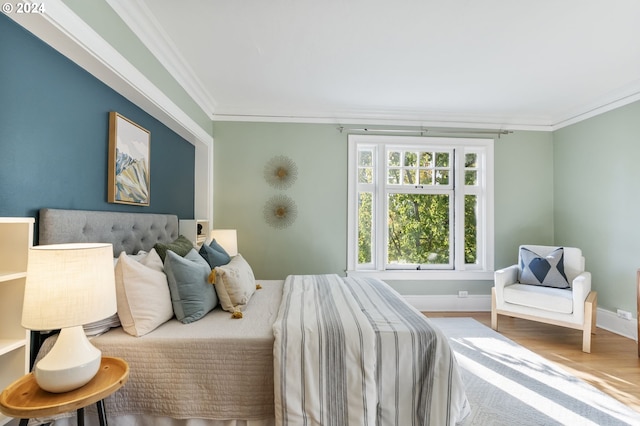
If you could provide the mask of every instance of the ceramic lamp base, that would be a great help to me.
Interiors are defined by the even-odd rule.
[[[34,369],[35,380],[42,389],[54,393],[61,393],[76,389],[88,383],[96,374],[100,366],[101,356],[101,351],[93,346],[86,337],[82,326],[62,328],[55,344],[48,354],[37,363]]]

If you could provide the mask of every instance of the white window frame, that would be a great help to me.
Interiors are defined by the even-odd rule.
[[[348,183],[347,276],[363,275],[395,280],[488,280],[493,279],[494,259],[494,139],[365,135],[348,135]],[[472,265],[464,264],[464,214],[453,214],[455,241],[453,245],[453,269],[444,269],[436,267],[432,269],[410,270],[404,269],[400,270],[388,268],[385,264],[387,257],[387,229],[384,223],[386,219],[387,187],[385,174],[380,172],[385,169],[386,155],[388,147],[395,145],[399,150],[426,145],[444,150],[456,149],[458,153],[478,152],[479,162],[478,185],[473,187],[463,185],[454,190],[454,199],[451,204],[454,212],[459,211],[464,212],[464,201],[465,195],[473,194],[478,196],[478,208],[477,263]],[[358,252],[358,147],[367,146],[374,148],[374,183],[369,186],[374,194],[373,215],[374,227],[372,235],[372,264],[357,265]],[[464,155],[458,155],[455,159],[456,163],[453,169],[455,182],[464,182]]]

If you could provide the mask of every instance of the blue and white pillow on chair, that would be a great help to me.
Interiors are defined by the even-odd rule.
[[[520,247],[520,259],[519,282],[525,284],[544,286],[565,289],[571,288],[564,270],[564,249],[561,247],[556,249],[544,257],[526,248]]]

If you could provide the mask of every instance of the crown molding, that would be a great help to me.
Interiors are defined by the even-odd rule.
[[[215,100],[180,53],[178,49],[154,16],[152,12],[143,1],[136,2],[132,1],[106,0],[110,6],[175,79],[207,115],[212,119],[216,106]]]
[[[609,96],[565,114],[554,117],[539,118],[523,117],[494,117],[478,115],[463,115],[413,111],[381,111],[371,112],[355,109],[337,112],[330,110],[294,108],[282,109],[266,109],[236,107],[223,110],[218,109],[211,119],[215,121],[262,122],[299,123],[315,123],[412,126],[425,127],[443,127],[540,131],[552,132],[597,116],[635,102],[640,101],[640,89],[615,97]]]
[[[552,132],[635,102],[640,101],[640,81],[610,93],[571,111],[553,116],[536,117],[528,116],[493,116],[489,115],[444,113],[436,111],[415,111],[399,109],[378,110],[363,108],[351,108],[338,111],[307,106],[293,106],[277,108],[269,107],[253,107],[235,106],[219,107],[213,117],[213,121],[304,123],[319,123],[427,127],[519,130]]]
[[[566,114],[564,118],[559,119],[551,126],[553,131],[557,130],[588,119],[605,113],[635,102],[640,101],[640,84],[638,88],[630,90],[625,93],[615,94],[611,96],[601,98],[600,100],[589,105],[584,106],[572,113]]]
[[[547,120],[535,119],[526,119],[435,113],[425,113],[417,111],[382,111],[352,110],[332,111],[328,110],[296,108],[278,110],[274,109],[244,109],[240,107],[217,112],[213,117],[213,121],[262,122],[336,124],[378,125],[393,126],[486,129],[520,130],[537,131],[553,131],[552,127]]]

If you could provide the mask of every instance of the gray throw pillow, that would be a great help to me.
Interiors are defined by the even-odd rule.
[[[564,251],[562,247],[556,249],[544,257],[526,248],[521,247],[520,254],[519,282],[524,284],[537,285],[564,289],[571,288],[564,270]]]

